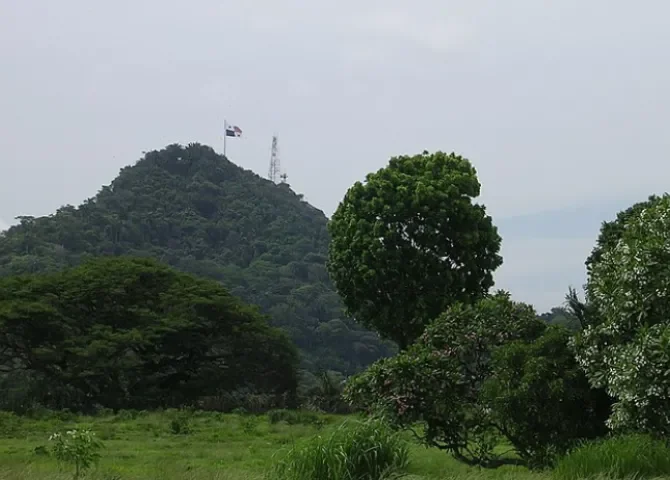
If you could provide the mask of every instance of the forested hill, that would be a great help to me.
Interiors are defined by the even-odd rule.
[[[0,236],[0,275],[58,270],[93,255],[127,255],[150,256],[188,272],[219,280],[234,294],[261,307],[274,324],[287,330],[302,351],[305,367],[312,371],[330,369],[348,374],[391,352],[393,347],[380,341],[377,335],[363,329],[343,316],[342,305],[329,280],[325,266],[328,245],[327,220],[323,212],[311,206],[285,184],[277,185],[235,165],[206,146],[191,144],[186,147],[171,145],[162,150],[149,152],[134,165],[123,168],[117,178],[94,197],[83,202],[79,207],[65,206],[46,218],[21,217],[21,222]]]

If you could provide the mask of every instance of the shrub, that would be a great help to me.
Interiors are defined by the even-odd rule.
[[[653,439],[646,435],[627,435],[584,444],[560,460],[554,470],[553,475],[557,480],[572,480],[590,478],[603,478],[616,479],[633,478],[637,479],[656,478],[670,475],[670,448],[665,442]]]
[[[257,431],[258,421],[256,417],[251,415],[246,416],[242,416],[240,422],[242,429],[245,434],[250,435],[255,434]]]
[[[288,452],[285,458],[276,463],[268,476],[268,480],[310,480],[314,479],[325,480],[381,480],[392,474],[404,471],[408,463],[408,451],[406,443],[380,419],[371,419],[364,422],[347,422],[339,427],[328,437],[317,436],[304,444],[296,446]]]
[[[495,350],[492,357],[492,376],[485,381],[482,391],[482,402],[491,409],[490,419],[499,431],[505,434],[522,458],[531,466],[542,466],[550,464],[557,455],[563,454],[581,440],[598,438],[607,434],[606,421],[610,414],[611,400],[603,389],[593,389],[576,361],[568,343],[571,334],[564,326],[549,326],[544,334],[533,342],[516,341],[502,346]]]
[[[411,428],[418,423],[423,425],[422,439],[427,445],[440,448],[453,455],[461,462],[486,466],[496,466],[500,460],[494,449],[499,433],[491,422],[490,410],[480,397],[481,384],[492,375],[491,354],[496,347],[515,340],[533,341],[547,328],[529,305],[512,301],[508,293],[500,292],[472,305],[456,304],[428,326],[425,332],[415,344],[395,357],[378,361],[361,374],[352,377],[345,390],[345,398],[353,404],[371,411],[382,410],[395,427]]]
[[[100,457],[98,452],[103,445],[95,437],[95,433],[88,430],[70,430],[64,434],[58,433],[52,434],[49,441],[55,441],[52,452],[55,458],[60,462],[72,464],[75,469],[73,477],[77,479],[94,463],[98,461]]]
[[[247,388],[239,388],[232,391],[226,392],[221,392],[216,395],[204,397],[199,400],[198,405],[203,411],[214,411],[234,413],[240,409],[249,412],[260,414],[275,409],[296,408],[295,396],[286,392],[279,394],[257,393]]]
[[[0,411],[0,437],[5,437],[9,438],[13,437],[22,431],[22,419],[14,414],[9,412]]]
[[[138,416],[138,412],[135,410],[130,410],[122,409],[117,412],[116,417],[117,420],[125,421],[130,420],[135,420]]]
[[[338,414],[345,414],[352,413],[352,409],[348,403],[342,397],[344,382],[344,378],[341,373],[330,371],[322,371],[315,379],[315,383],[313,384],[303,392],[302,404],[303,408],[314,411]]]
[[[190,423],[190,415],[186,412],[179,412],[170,420],[170,429],[173,434],[180,435],[178,434],[186,435],[191,434],[192,430]]]
[[[309,411],[279,409],[277,410],[273,410],[268,413],[268,419],[269,423],[274,424],[284,422],[290,425],[295,425],[299,424],[306,425],[318,425],[322,421],[317,413]]]

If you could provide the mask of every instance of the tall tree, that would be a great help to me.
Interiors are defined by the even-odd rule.
[[[455,154],[424,152],[420,155],[393,157],[387,167],[368,175],[365,183],[357,182],[349,189],[329,223],[331,238],[328,267],[330,274],[350,314],[363,324],[397,343],[401,349],[407,348],[423,331],[427,323],[435,318],[450,305],[458,301],[470,303],[483,296],[493,284],[492,272],[503,263],[499,253],[501,239],[484,206],[472,202],[480,193],[480,185],[474,168],[468,160]]]
[[[597,315],[590,315],[588,324],[576,337],[577,358],[593,385],[605,388],[615,400],[610,425],[615,428],[647,431],[666,435],[670,434],[670,280],[670,195],[667,194],[636,205],[618,215],[617,231],[612,235],[612,229],[604,226],[600,236],[611,240],[598,242],[598,255],[591,259],[587,284],[589,307],[597,309]]]

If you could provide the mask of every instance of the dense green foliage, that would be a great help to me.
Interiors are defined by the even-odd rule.
[[[16,386],[28,391],[24,400],[50,407],[90,410],[94,408],[151,408],[191,404],[206,396],[242,388],[269,394],[295,396],[297,385],[296,373],[298,358],[296,349],[283,332],[269,326],[256,309],[243,304],[218,283],[182,273],[149,259],[105,257],[51,274],[30,274],[0,279],[0,366],[6,375],[18,379]],[[24,409],[34,406],[26,402]]]
[[[512,302],[506,294],[499,293],[474,305],[456,304],[428,326],[421,338],[409,348],[395,357],[376,362],[365,372],[354,377],[346,389],[347,399],[354,404],[373,411],[379,409],[397,426],[410,427],[419,421],[424,427],[423,439],[427,444],[446,450],[465,462],[487,464],[492,462],[495,432],[491,427],[486,405],[481,402],[480,393],[482,383],[491,375],[490,358],[492,348],[507,341],[519,339],[532,340],[541,333],[545,323],[538,320],[532,308],[523,304]]]
[[[493,284],[492,272],[503,263],[498,253],[501,239],[482,205],[474,204],[472,200],[480,195],[480,185],[474,168],[468,160],[454,154],[424,152],[420,155],[393,157],[387,167],[368,175],[365,183],[357,182],[349,189],[329,223],[331,241],[328,268],[348,310],[358,321],[398,344],[403,350],[419,337],[428,323],[457,301],[469,303],[483,296]]]
[[[377,419],[370,419],[366,421],[346,423],[339,427],[327,437],[318,436],[303,444],[293,447],[284,458],[279,459],[268,477],[269,480],[386,480],[393,474],[404,473],[408,463],[408,445],[383,422]]]
[[[482,390],[482,401],[490,410],[490,417],[500,431],[515,447],[519,455],[531,465],[547,465],[574,446],[576,441],[601,437],[609,432],[605,423],[610,414],[611,400],[604,390],[591,389],[584,373],[576,362],[573,351],[567,346],[571,335],[565,327],[552,325],[538,338],[531,342],[517,340],[503,345],[493,351],[490,376],[485,380]]]
[[[99,450],[104,446],[90,430],[69,430],[66,432],[56,432],[49,438],[53,443],[51,454],[62,464],[71,464],[74,468],[73,479],[78,480],[92,466],[97,463],[100,457]]]
[[[53,215],[39,218],[23,217],[20,224],[0,235],[0,275],[55,271],[79,263],[86,257],[104,255],[127,255],[152,257],[184,271],[223,282],[232,294],[260,307],[270,317],[272,324],[286,330],[303,353],[303,366],[313,372],[332,370],[350,374],[379,358],[393,353],[393,344],[381,342],[377,334],[365,330],[343,315],[342,303],[332,287],[325,266],[329,241],[326,215],[305,202],[285,184],[277,185],[235,165],[206,146],[191,144],[186,147],[172,145],[162,150],[149,152],[133,166],[125,167],[113,182],[78,207],[64,206]]]
[[[589,271],[592,265],[600,261],[604,252],[614,248],[621,238],[625,230],[625,226],[629,219],[633,218],[639,215],[641,211],[657,203],[661,199],[655,195],[650,195],[647,200],[636,203],[627,209],[617,213],[616,218],[611,221],[602,223],[599,235],[595,246],[585,263]]]
[[[517,455],[529,465],[546,465],[580,441],[605,436],[612,400],[604,389],[593,388],[570,347],[572,336],[600,317],[593,305],[580,303],[574,290],[569,291],[567,308],[558,307],[539,317],[529,305],[512,301],[504,291],[491,296],[492,272],[503,262],[499,256],[500,238],[483,206],[471,203],[481,189],[474,169],[468,161],[454,154],[424,154],[392,158],[389,165],[350,188],[328,226],[332,237],[328,268],[349,312],[362,323],[398,343],[402,351],[395,357],[378,361],[365,371],[349,380],[344,397],[354,406],[371,411],[383,411],[396,427],[413,428],[417,423],[423,425],[419,435],[426,444],[446,450],[465,463],[492,466],[502,463],[495,448],[501,439],[512,445]]]
[[[629,429],[666,435],[670,434],[670,296],[668,291],[670,281],[670,195],[664,195],[627,214],[619,229],[618,240],[603,244],[603,249],[590,266],[587,288],[589,300],[599,312],[598,320],[590,323],[576,338],[577,357],[592,383],[597,386],[605,387],[615,400],[610,425],[616,429]],[[603,237],[609,232],[604,228]]]
[[[346,389],[348,400],[367,409],[384,411],[396,426],[411,427],[417,422],[423,425],[422,439],[428,444],[445,450],[466,463],[495,466],[502,462],[494,450],[501,438],[510,443],[520,457],[530,464],[545,464],[552,460],[554,454],[563,452],[580,439],[598,437],[606,432],[604,423],[608,413],[609,401],[605,393],[592,390],[567,346],[569,335],[564,328],[548,326],[537,318],[531,306],[512,301],[507,294],[500,292],[471,305],[455,304],[428,327],[418,342],[394,358],[379,360],[365,372],[354,377]]]
[[[561,307],[554,307],[548,312],[539,315],[539,318],[551,325],[557,325],[562,326],[573,332],[575,332],[581,329],[581,325],[579,317],[569,308]]]

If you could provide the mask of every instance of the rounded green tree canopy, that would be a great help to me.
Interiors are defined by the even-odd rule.
[[[328,267],[332,278],[350,314],[363,324],[395,342],[404,349],[422,333],[426,324],[457,301],[470,303],[485,295],[493,284],[492,272],[503,263],[499,253],[501,239],[484,206],[472,202],[480,193],[480,185],[474,168],[468,160],[455,154],[425,152],[419,155],[394,157],[385,168],[367,176],[365,183],[358,182],[349,189],[329,223],[331,238]]]

